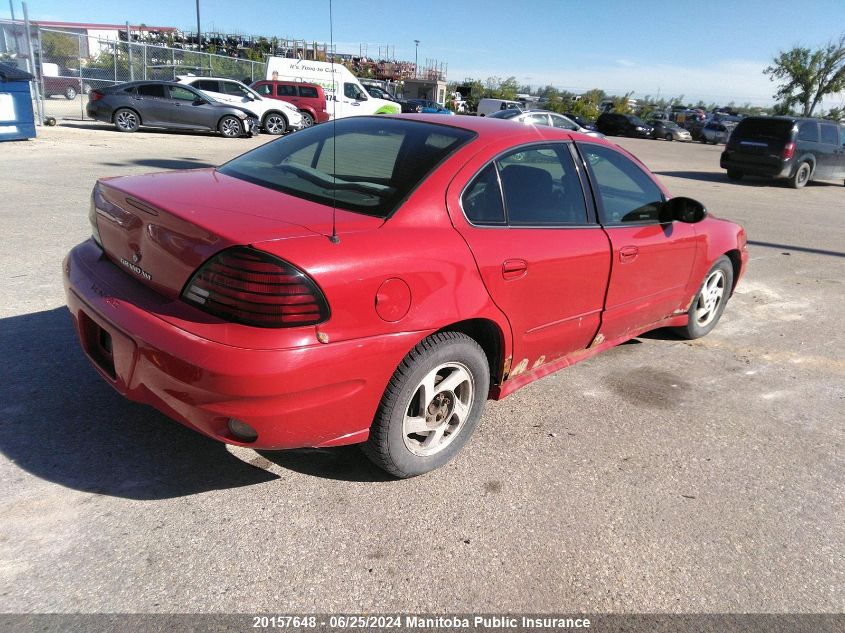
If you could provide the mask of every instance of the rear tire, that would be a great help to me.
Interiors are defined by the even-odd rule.
[[[488,393],[490,375],[487,357],[476,341],[464,334],[456,332],[443,332],[431,335],[415,346],[400,363],[387,386],[371,427],[368,440],[362,447],[365,454],[378,466],[396,477],[407,478],[434,470],[450,461],[469,440],[481,416]]]
[[[302,127],[305,128],[312,127],[314,124],[314,119],[310,113],[304,111],[300,111],[302,118]]]
[[[700,289],[690,306],[687,326],[673,328],[676,333],[687,339],[694,339],[702,337],[709,333],[716,325],[722,315],[733,288],[733,266],[729,258],[724,255],[718,258],[705,277]]]
[[[791,188],[798,189],[802,188],[809,182],[811,174],[811,167],[809,163],[805,161],[800,164],[796,170],[794,175],[789,180],[789,184]]]
[[[141,123],[139,115],[134,110],[127,108],[120,108],[114,113],[113,120],[114,124],[118,131],[128,133],[132,133],[138,130]]]
[[[73,100],[77,95],[77,91],[75,88],[71,87],[67,87],[63,93],[66,99],[69,100]]]
[[[744,175],[742,171],[731,169],[727,170],[727,178],[733,181],[738,181],[742,179]]]
[[[665,135],[665,139],[668,141],[673,141],[674,139],[673,135],[670,133],[669,133]]]
[[[701,135],[700,139],[699,139],[701,143],[706,144],[708,143],[707,138],[703,135]]]

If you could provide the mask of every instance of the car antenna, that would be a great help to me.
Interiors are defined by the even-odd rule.
[[[332,190],[332,234],[329,239],[332,243],[336,244],[340,242],[336,228],[336,214],[337,210],[336,197],[336,171],[337,140],[336,133],[336,108],[339,86],[336,82],[334,66],[333,26],[332,15],[332,0],[329,1],[330,41],[331,80],[334,87],[334,91],[332,106],[333,163],[332,172],[333,185]]]

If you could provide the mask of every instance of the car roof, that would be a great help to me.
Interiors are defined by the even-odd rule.
[[[550,126],[527,125],[513,120],[463,115],[447,117],[437,114],[398,114],[396,115],[373,115],[377,117],[398,118],[407,121],[415,121],[439,124],[469,130],[477,133],[479,140],[486,142],[506,139],[518,143],[526,143],[540,141],[551,141],[572,140],[603,144],[613,148],[618,151],[620,147],[614,144],[595,137]]]

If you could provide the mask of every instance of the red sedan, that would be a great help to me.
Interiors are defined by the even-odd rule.
[[[400,478],[417,475],[447,463],[471,437],[487,398],[500,399],[530,382],[654,328],[671,327],[690,339],[707,334],[717,323],[748,259],[743,228],[707,215],[701,204],[687,198],[672,198],[637,159],[611,143],[549,127],[524,126],[501,120],[417,115],[413,117],[352,117],[270,142],[217,168],[103,179],[93,189],[90,218],[94,236],[72,250],[63,264],[67,299],[84,350],[104,379],[127,398],[151,405],[189,427],[224,442],[261,449],[334,446],[359,442],[377,464]]]

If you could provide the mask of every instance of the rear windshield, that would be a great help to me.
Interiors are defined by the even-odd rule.
[[[221,173],[315,202],[382,218],[389,216],[404,199],[434,167],[461,146],[475,136],[473,132],[442,125],[377,117],[352,117],[313,127],[266,144],[229,162],[219,169]]]
[[[790,137],[793,126],[793,121],[786,119],[764,118],[745,118],[737,126],[732,135],[732,139],[736,141],[743,139],[751,140],[751,139],[787,141]]]

